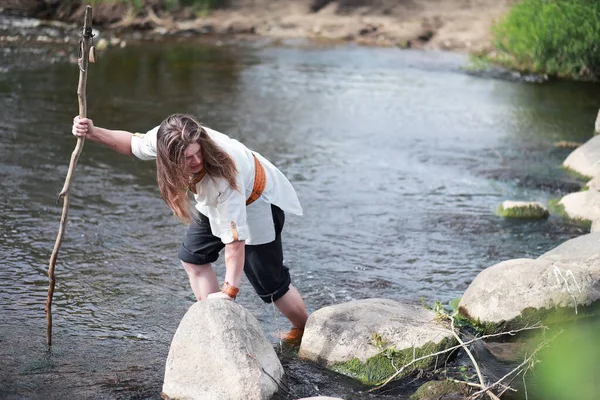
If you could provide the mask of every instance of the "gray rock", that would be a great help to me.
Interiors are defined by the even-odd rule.
[[[600,110],[599,110],[597,118],[595,124],[595,132],[596,134],[600,134]]]
[[[593,190],[600,191],[600,176],[598,176],[594,178],[587,183],[586,186],[589,190]]]
[[[567,157],[563,163],[564,166],[573,170],[581,174],[592,178],[600,175],[600,135],[596,135],[574,151]]]
[[[429,381],[424,384],[411,396],[411,400],[438,400],[461,399],[466,399],[470,392],[469,387],[465,384],[449,381]]]
[[[410,305],[384,299],[366,299],[325,307],[311,314],[306,327],[299,352],[299,356],[325,365],[339,372],[360,380],[364,383],[375,384],[395,373],[394,365],[399,368],[420,355],[431,354],[451,345],[454,339],[447,325],[439,321],[435,313],[420,306]],[[417,367],[424,368],[434,363],[436,359],[430,358],[407,369],[400,377],[412,372]],[[381,353],[387,350],[386,355]]]
[[[172,399],[225,400],[267,400],[278,390],[278,385],[283,375],[283,368],[271,344],[267,339],[260,324],[252,314],[234,302],[221,300],[205,300],[193,304],[183,318],[173,338],[166,365],[163,393]]]
[[[583,235],[567,241],[553,249],[541,255],[538,259],[560,264],[562,266],[576,266],[585,267],[591,270],[600,270],[600,233],[592,233]]]
[[[588,190],[584,191],[571,193],[565,196],[560,200],[559,204],[563,206],[565,212],[570,218],[586,220],[587,221],[594,221],[600,219],[600,191],[592,190]]]
[[[594,305],[596,309],[600,298],[600,255],[597,254],[600,235],[596,234],[594,238],[589,235],[571,240],[535,260],[531,259],[518,259],[505,261],[490,267],[481,272],[470,285],[459,303],[459,312],[464,316],[478,323],[487,332],[503,329],[514,329],[544,321],[549,317],[556,321],[566,319],[575,318],[582,307]],[[585,312],[596,313],[593,309]]]

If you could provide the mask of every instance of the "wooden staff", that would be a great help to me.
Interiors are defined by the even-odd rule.
[[[54,274],[55,264],[65,231],[69,204],[69,191],[75,168],[84,145],[85,141],[85,137],[78,137],[76,146],[71,156],[70,163],[64,185],[58,197],[57,202],[63,199],[63,207],[59,230],[51,257],[48,270],[49,284],[47,300],[45,309],[47,318],[47,330],[46,335],[47,343],[50,347],[52,343],[52,314],[51,309],[54,290],[56,280]],[[79,116],[83,118],[87,116],[86,92],[88,61],[95,62],[93,43],[92,24],[92,6],[86,6],[84,18],[84,24],[80,43],[78,64],[79,68],[79,80],[77,92],[79,105]]]

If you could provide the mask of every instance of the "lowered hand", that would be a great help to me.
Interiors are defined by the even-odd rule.
[[[233,300],[230,296],[222,292],[216,292],[208,295],[206,299],[209,300],[215,299],[228,300],[230,301]]]

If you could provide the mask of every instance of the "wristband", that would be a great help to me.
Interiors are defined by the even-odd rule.
[[[225,293],[226,294],[233,299],[235,299],[236,298],[239,291],[239,288],[236,287],[232,285],[228,282],[225,282],[222,287],[221,292]]]

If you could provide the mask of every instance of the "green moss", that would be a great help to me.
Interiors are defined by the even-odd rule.
[[[548,201],[548,205],[550,212],[554,215],[565,218],[569,218],[568,214],[566,212],[564,207],[560,202],[561,198],[557,198],[555,199],[551,199]]]
[[[591,229],[592,221],[586,219],[580,218],[573,218],[569,216],[566,212],[564,206],[560,202],[560,198],[555,199],[548,200],[548,206],[552,214],[570,221],[575,225],[581,228],[581,229],[589,231]]]
[[[418,389],[414,394],[410,396],[410,400],[420,400],[439,399],[443,397],[443,396],[456,394],[462,396],[459,398],[464,398],[470,391],[467,385],[447,380],[445,381],[433,381],[427,382],[418,388]]]
[[[483,334],[490,334],[520,329],[528,326],[532,326],[540,323],[544,325],[551,325],[586,317],[600,315],[600,299],[587,306],[578,306],[576,315],[573,307],[564,307],[548,309],[545,308],[537,309],[530,307],[523,310],[520,315],[508,321],[503,321],[498,323],[490,322],[485,322],[478,319],[474,320],[470,317],[464,308],[458,309],[462,316],[470,320],[474,327]]]
[[[498,214],[505,218],[532,219],[538,219],[547,218],[549,214],[548,210],[544,209],[544,208],[537,205],[518,206],[505,209],[501,204],[497,210]]]
[[[588,182],[586,181],[590,181],[593,177],[585,175],[576,171],[571,168],[564,166],[561,167],[569,174],[578,180]]]
[[[397,350],[392,347],[386,349],[377,355],[366,360],[364,363],[356,358],[346,362],[336,363],[330,367],[332,370],[356,379],[365,384],[370,385],[377,385],[382,383],[391,376],[395,374],[396,370],[409,363],[416,358],[435,353],[453,346],[455,343],[453,339],[444,339],[441,343],[437,344],[430,342],[419,348],[415,349],[411,348],[403,350]],[[400,379],[418,369],[425,369],[435,364],[437,357],[430,357],[414,363],[403,371],[396,379]],[[437,364],[444,363],[449,354],[442,354],[437,359]]]
[[[460,297],[458,298],[452,299],[448,304],[452,311],[456,311],[458,310],[458,306],[460,302],[461,298]]]

